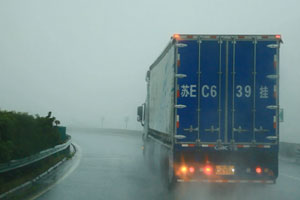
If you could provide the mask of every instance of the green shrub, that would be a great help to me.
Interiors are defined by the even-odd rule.
[[[33,116],[26,113],[19,113],[11,111],[0,111],[0,163],[8,162],[9,160],[18,159],[32,155],[41,151],[45,149],[50,148],[54,146],[63,142],[60,138],[60,134],[57,127],[53,125],[55,118],[50,116],[50,112],[47,117]]]

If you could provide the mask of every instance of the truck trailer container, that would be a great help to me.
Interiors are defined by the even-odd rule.
[[[138,107],[138,120],[143,126],[144,154],[151,167],[159,168],[162,175],[170,187],[177,182],[258,183],[275,183],[278,173],[279,127],[279,49],[282,42],[281,35],[208,35],[174,34],[167,46],[150,67],[146,74],[147,94],[145,103]]]

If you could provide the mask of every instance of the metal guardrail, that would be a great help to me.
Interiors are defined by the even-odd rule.
[[[279,152],[280,156],[288,158],[293,159],[296,161],[300,161],[300,144],[296,143],[284,142],[280,142],[279,147]]]
[[[33,163],[50,156],[56,153],[66,149],[71,143],[71,136],[68,136],[68,138],[67,142],[63,143],[64,144],[56,145],[55,147],[44,150],[34,155],[29,156],[21,159],[15,160],[13,160],[7,163],[0,164],[0,173],[6,172],[11,170],[19,168]]]

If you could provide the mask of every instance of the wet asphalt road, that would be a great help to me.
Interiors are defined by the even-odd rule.
[[[79,151],[73,160],[69,161],[64,167],[57,172],[52,181],[61,177],[70,170],[71,165],[76,165],[80,159],[78,167],[68,176],[55,185],[47,192],[36,199],[41,200],[50,200],[58,199],[75,200],[122,199],[126,200],[157,199],[193,199],[206,200],[219,199],[226,200],[241,199],[245,200],[252,199],[258,200],[263,199],[282,200],[300,200],[300,165],[284,159],[280,161],[280,174],[276,184],[272,185],[267,185],[255,184],[251,185],[245,184],[240,185],[230,184],[225,185],[221,184],[189,183],[179,184],[173,192],[169,192],[163,185],[159,176],[147,167],[142,156],[142,142],[141,135],[134,133],[130,134],[121,132],[117,133],[95,133],[73,132],[71,134],[74,142],[80,147]]]

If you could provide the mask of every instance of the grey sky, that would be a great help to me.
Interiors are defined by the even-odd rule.
[[[282,34],[284,43],[281,49],[281,105],[285,110],[285,122],[281,124],[281,139],[287,141],[300,141],[300,131],[298,119],[300,96],[300,79],[299,58],[300,32],[299,24],[300,17],[298,1],[287,0],[283,1],[275,0],[266,1],[256,0],[243,1],[239,0],[215,1],[162,1],[156,0],[148,1],[136,0],[132,1],[68,0],[0,0],[0,108],[25,112],[32,114],[46,115],[49,110],[65,125],[87,126],[100,127],[101,121],[101,116],[105,116],[104,126],[120,128],[125,126],[124,121],[125,115],[130,117],[129,128],[140,128],[136,121],[136,106],[144,101],[146,92],[144,79],[147,69],[163,49],[173,33],[220,34]]]

